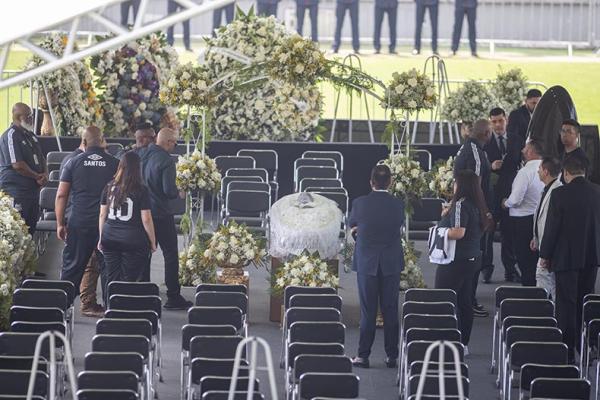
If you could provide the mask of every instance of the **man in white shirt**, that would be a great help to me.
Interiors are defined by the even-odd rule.
[[[542,148],[538,142],[531,141],[526,144],[522,152],[525,164],[518,172],[513,184],[510,196],[502,202],[502,206],[509,210],[514,239],[515,253],[521,273],[523,286],[536,286],[536,269],[538,254],[530,249],[530,244],[533,236],[534,216],[542,195],[544,184],[538,177],[538,172],[542,159]]]

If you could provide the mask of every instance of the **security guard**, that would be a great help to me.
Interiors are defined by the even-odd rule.
[[[14,206],[20,213],[29,229],[29,234],[34,235],[39,212],[39,195],[40,187],[46,184],[48,177],[46,163],[38,140],[32,132],[33,127],[32,114],[30,107],[23,103],[16,103],[13,107],[12,112],[13,122],[6,132],[0,138],[0,189],[14,198]]]
[[[350,15],[352,35],[352,46],[355,53],[358,54],[360,45],[359,38],[359,0],[337,0],[336,7],[336,23],[333,47],[333,52],[337,53],[341,45],[341,32],[346,12],[347,9]]]
[[[142,149],[146,148],[149,144],[154,143],[156,134],[152,125],[152,123],[141,123],[137,128],[134,134],[135,139],[135,143],[127,146],[116,154],[117,159],[121,159],[124,154],[128,151],[133,151],[139,154]]]
[[[398,2],[397,0],[375,0],[374,16],[375,20],[374,35],[374,47],[376,54],[380,53],[381,45],[380,41],[381,37],[381,30],[384,14],[387,13],[388,18],[389,32],[390,36],[389,49],[390,54],[396,54],[395,48],[396,44],[396,26]]]
[[[215,31],[221,26],[222,15],[224,11],[227,25],[232,22],[234,18],[235,10],[235,3],[231,3],[223,7],[218,8],[213,11],[213,36]]]
[[[177,143],[177,133],[169,128],[163,128],[158,132],[156,144],[151,144],[140,154],[142,162],[142,174],[150,195],[151,209],[152,216],[155,228],[156,240],[162,251],[164,259],[164,269],[165,283],[167,287],[167,301],[163,307],[170,309],[188,309],[192,304],[180,295],[179,273],[179,266],[177,234],[173,213],[171,209],[170,202],[180,196],[175,183],[176,175],[176,164],[174,159],[171,155]],[[149,278],[149,267],[148,265],[145,278]]]
[[[279,0],[257,0],[257,15],[262,16],[273,16],[277,17],[277,12],[278,4]]]
[[[57,193],[55,209],[57,222],[57,237],[65,242],[61,278],[73,282],[78,291],[86,265],[92,254],[95,252],[99,267],[104,297],[106,292],[102,254],[97,251],[99,236],[98,224],[101,194],[107,183],[112,180],[118,165],[118,160],[114,157],[105,152],[105,143],[103,135],[99,128],[90,125],[81,137],[85,151],[69,160],[63,168]],[[65,224],[65,209],[71,196],[71,214],[68,220],[68,225]]]
[[[416,55],[420,54],[421,48],[421,36],[425,15],[425,11],[429,9],[429,14],[431,25],[431,46],[433,54],[438,55],[437,43],[438,31],[438,12],[439,0],[415,0],[416,4],[416,18],[414,48],[411,54]]]
[[[468,36],[472,57],[478,57],[476,39],[476,20],[477,0],[455,0],[455,17],[452,38],[451,50],[453,55],[457,53],[459,46],[462,30],[463,21],[466,14],[468,24]]]
[[[297,30],[298,34],[303,35],[303,31],[304,21],[306,10],[308,10],[310,19],[311,27],[311,38],[314,42],[318,42],[318,8],[319,0],[296,0],[297,22]]]

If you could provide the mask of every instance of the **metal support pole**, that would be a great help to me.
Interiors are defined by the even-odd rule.
[[[62,152],[62,146],[60,140],[60,127],[56,125],[56,120],[53,108],[51,99],[49,95],[45,81],[43,77],[41,77],[42,84],[45,96],[47,101],[52,124],[55,130],[55,137],[57,142],[58,150]]]

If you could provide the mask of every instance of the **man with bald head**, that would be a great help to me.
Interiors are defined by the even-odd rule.
[[[179,194],[175,181],[176,175],[176,159],[171,156],[177,144],[177,132],[169,128],[162,128],[157,135],[156,144],[152,143],[146,149],[141,151],[140,155],[142,162],[142,171],[145,182],[150,194],[152,216],[156,230],[156,240],[162,251],[164,259],[164,265],[165,283],[167,287],[167,301],[163,307],[170,309],[187,309],[193,304],[183,298],[180,293],[177,235],[172,208],[170,202],[178,198]],[[149,280],[150,276],[150,265],[148,265],[144,276]]]
[[[61,275],[61,279],[72,281],[78,291],[86,265],[92,254],[96,253],[101,278],[104,300],[106,305],[106,281],[103,258],[96,248],[99,240],[99,214],[101,194],[108,182],[112,180],[119,162],[116,158],[106,153],[104,137],[100,129],[94,126],[88,126],[82,137],[83,153],[71,158],[62,168],[55,206],[57,225],[57,237],[65,242]],[[70,218],[65,222],[65,210],[70,197]],[[103,310],[97,310],[97,316],[101,316]]]
[[[116,156],[117,158],[121,159],[124,154],[129,151],[134,151],[139,155],[142,150],[155,141],[156,133],[151,122],[146,122],[138,125],[134,134],[135,142],[134,144],[126,146],[123,150],[119,151]]]
[[[33,128],[32,113],[30,107],[23,103],[16,103],[12,110],[12,123],[8,129],[0,138],[0,189],[13,197],[15,207],[20,213],[28,227],[31,235],[35,232],[39,211],[39,195],[40,187],[46,183],[48,177],[45,160],[38,140],[32,132]]]

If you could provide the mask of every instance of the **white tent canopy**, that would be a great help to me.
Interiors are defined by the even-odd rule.
[[[152,14],[152,21],[146,23],[148,0],[142,0],[134,26],[129,29],[103,15],[104,9],[108,6],[120,3],[125,0],[61,0],[51,1],[29,0],[13,0],[0,16],[0,23],[3,28],[0,34],[0,89],[23,83],[74,62],[124,44],[177,23],[234,2],[234,0],[210,0],[198,5],[190,0],[174,0],[182,6],[177,12],[158,17]],[[4,79],[6,63],[15,44],[24,47],[47,62],[35,68]],[[111,38],[79,50],[74,50],[78,26],[81,19],[90,19],[104,26],[107,30],[115,35]],[[57,57],[38,47],[31,39],[57,27],[67,27],[68,35],[66,50],[61,57]]]

